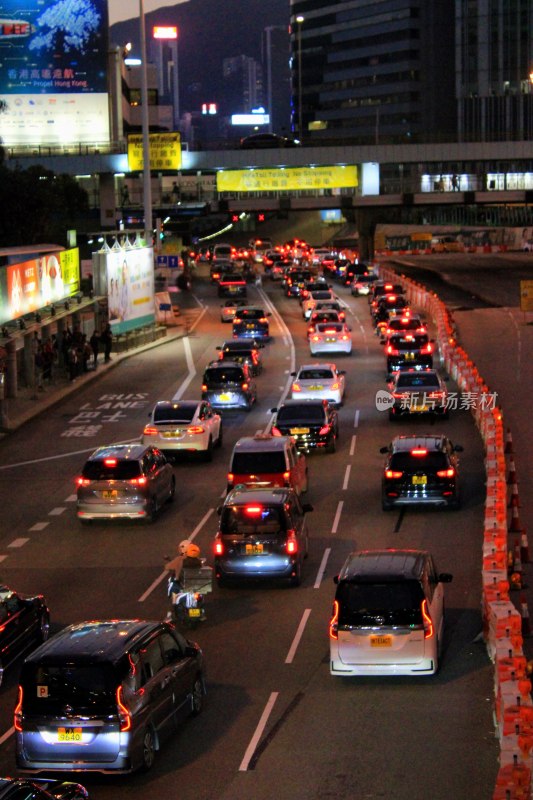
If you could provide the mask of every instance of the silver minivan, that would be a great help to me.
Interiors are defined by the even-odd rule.
[[[83,622],[69,626],[51,638],[26,658],[22,667],[14,717],[17,767],[23,771],[44,772],[77,772],[126,773],[151,767],[164,739],[176,730],[177,724],[186,716],[201,713],[205,691],[203,654],[199,647],[179,634],[170,622],[152,622],[136,620]]]
[[[437,672],[442,645],[444,626],[444,584],[453,580],[449,573],[438,573],[433,558],[428,552],[420,550],[389,549],[381,550],[356,551],[349,555],[339,574],[334,580],[337,586],[330,625],[330,674],[338,676],[431,675]]]

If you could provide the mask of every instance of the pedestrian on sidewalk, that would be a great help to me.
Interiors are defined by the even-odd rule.
[[[70,381],[74,381],[78,374],[78,349],[77,345],[72,341],[67,352],[67,363],[69,378]]]
[[[93,356],[93,361],[94,369],[96,369],[98,360],[100,339],[99,335],[95,329],[89,341],[92,350]]]
[[[112,338],[112,332],[111,327],[109,323],[107,323],[103,330],[100,338],[104,346],[104,358],[106,364],[111,360]]]

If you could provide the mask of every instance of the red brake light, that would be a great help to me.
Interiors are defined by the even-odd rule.
[[[427,449],[423,448],[416,448],[411,450],[411,455],[418,456],[422,456],[427,455]]]
[[[288,530],[288,536],[286,545],[287,553],[290,554],[296,554],[298,550],[298,543],[293,530]]]
[[[326,435],[329,433],[330,429],[330,425],[329,424],[325,424],[327,425],[322,426],[320,430],[319,431],[319,435]]]
[[[338,332],[334,329],[325,329],[324,332],[326,334],[334,334]]]
[[[320,336],[316,335],[315,334],[312,338],[312,341],[316,342],[320,341]]]
[[[15,730],[21,732],[22,730],[22,713],[23,691],[22,686],[19,685],[18,690],[18,697],[16,706],[14,712],[14,726]]]
[[[207,390],[207,384],[202,384],[201,390],[202,392],[206,392]]]
[[[433,349],[431,343],[428,343],[428,344],[423,347],[422,347],[420,352],[425,354],[426,353],[431,353]]]
[[[398,479],[402,477],[403,473],[402,471],[385,470],[385,477],[388,479]]]
[[[425,598],[422,602],[421,607],[424,629],[424,639],[430,638],[433,636],[434,630],[433,623],[427,607],[427,601]]]
[[[330,622],[329,629],[330,638],[337,640],[338,638],[338,625],[339,605],[338,601],[335,600],[333,604],[333,613],[332,618]]]
[[[227,481],[229,484],[233,484],[234,478],[234,474],[229,472],[228,474],[227,472]]]
[[[223,555],[224,551],[224,546],[222,541],[220,540],[215,540],[214,547],[214,555],[219,556]]]
[[[105,458],[104,461],[105,466],[111,467],[112,466],[116,466],[117,462],[117,459],[115,458]]]
[[[393,285],[391,284],[385,284],[384,289],[388,291],[391,291],[393,289]]]
[[[201,426],[192,426],[187,429],[187,433],[192,434],[199,434],[203,433],[205,429]]]
[[[146,435],[155,435],[159,432],[158,431],[157,427],[149,425],[146,425],[143,432]]]
[[[90,484],[90,480],[81,476],[76,479],[76,484],[79,486],[86,486]]]
[[[453,467],[437,471],[437,476],[441,478],[450,478],[454,477],[455,473],[455,469]]]
[[[275,436],[282,436],[282,434],[280,430],[276,426],[272,426],[271,431],[272,435]]]
[[[246,505],[244,510],[246,514],[252,516],[256,516],[262,513],[263,507],[258,505],[254,506],[250,505]]]
[[[243,390],[247,390],[249,387],[248,383],[247,382],[243,382],[241,386],[241,387]]]
[[[397,300],[397,299],[396,295],[389,295],[387,299],[387,302],[393,302]]]
[[[293,383],[292,386],[292,392],[297,393],[297,392],[301,392],[301,388],[299,384],[297,383]]]
[[[143,486],[147,484],[147,478],[144,476],[138,476],[140,477],[130,479],[128,482],[133,485]]]
[[[290,479],[290,472],[288,471],[283,473],[283,477],[284,481],[288,483]]]
[[[265,317],[260,317],[258,321],[262,323],[266,323],[267,322],[267,318]]]
[[[120,725],[120,731],[125,732],[131,729],[131,714],[122,701],[122,696],[123,690],[122,686],[118,686],[116,693],[116,698],[117,702]]]
[[[347,341],[349,340],[349,336],[346,334],[345,334],[341,337],[342,339],[342,341]]]
[[[242,319],[238,317],[234,317],[234,323],[241,323]]]

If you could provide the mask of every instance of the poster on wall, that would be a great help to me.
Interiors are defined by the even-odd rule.
[[[151,248],[140,248],[130,250],[122,249],[107,253],[105,257],[108,305],[108,317],[114,335],[131,330],[155,322],[153,252]]]
[[[28,0],[22,5],[14,0],[0,0],[0,99],[7,106],[0,118],[0,135],[4,145],[65,145],[85,142],[102,143],[109,140],[109,122],[107,82],[108,21],[107,0],[57,0],[45,3],[40,0]]]

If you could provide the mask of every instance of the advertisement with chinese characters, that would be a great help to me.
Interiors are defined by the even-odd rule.
[[[162,169],[169,170],[177,170],[181,168],[181,140],[180,133],[174,132],[159,133],[149,134],[150,170]],[[128,164],[130,171],[139,171],[144,168],[143,145],[143,136],[131,133],[128,137]]]
[[[354,164],[344,166],[336,166],[289,168],[234,170],[225,170],[217,172],[216,179],[218,192],[276,191],[312,190],[358,187],[358,168]]]
[[[107,282],[108,308],[108,317],[114,335],[138,328],[143,325],[153,323],[155,319],[153,253],[151,248],[140,248],[130,250],[122,249],[110,252],[105,255]]]
[[[0,0],[0,99],[7,105],[0,121],[3,145],[30,144],[67,144],[83,142],[103,142],[109,139],[109,123],[107,83],[108,18],[106,0],[60,0],[44,3],[39,0],[30,0],[22,5],[14,0]]]

